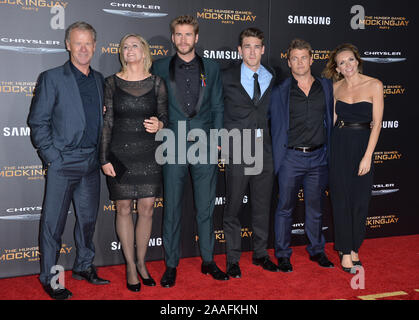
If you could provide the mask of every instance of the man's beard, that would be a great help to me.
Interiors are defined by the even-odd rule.
[[[183,51],[177,47],[175,43],[173,43],[174,46],[177,52],[183,55],[186,55],[190,53],[194,50],[195,46],[196,45],[188,46],[186,50],[184,49]]]

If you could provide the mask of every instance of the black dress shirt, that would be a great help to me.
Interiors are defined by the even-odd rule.
[[[98,89],[92,70],[90,68],[87,76],[80,71],[70,62],[71,69],[75,77],[77,83],[85,114],[86,124],[86,128],[81,141],[80,146],[82,148],[96,147],[98,140],[101,112],[101,108],[99,105],[100,101]]]
[[[289,147],[314,147],[325,143],[326,132],[325,123],[325,117],[326,105],[324,93],[320,81],[316,79],[313,83],[309,92],[308,97],[298,86],[298,82],[292,77],[290,93],[290,116],[289,121],[288,144]]]
[[[176,54],[175,67],[175,78],[177,89],[177,95],[184,109],[189,116],[192,117],[196,114],[195,108],[197,104],[199,96],[200,82],[200,68],[198,60],[196,55],[194,59],[189,62],[184,61]]]

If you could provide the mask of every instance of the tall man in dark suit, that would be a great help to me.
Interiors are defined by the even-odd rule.
[[[93,238],[98,210],[100,193],[100,176],[98,156],[98,148],[102,124],[103,90],[104,77],[89,66],[94,53],[96,41],[96,31],[86,22],[76,22],[66,29],[66,46],[71,58],[62,66],[45,71],[39,76],[28,120],[33,143],[47,168],[46,186],[40,225],[40,239],[41,267],[40,280],[46,292],[54,299],[68,299],[73,295],[69,290],[54,282],[54,273],[51,269],[57,264],[61,247],[61,239],[70,205],[73,202],[77,217],[74,234],[77,251],[72,277],[80,280],[84,279],[93,284],[105,284],[110,282],[99,278],[92,263],[95,253]]]
[[[274,71],[269,67],[261,64],[261,59],[265,49],[263,32],[255,28],[247,28],[240,33],[238,50],[243,59],[242,63],[231,67],[223,72],[224,106],[224,125],[227,130],[237,129],[241,131],[242,149],[248,148],[255,154],[255,142],[263,143],[263,153],[255,156],[262,156],[262,169],[255,175],[246,175],[244,162],[234,165],[234,153],[232,149],[238,146],[231,146],[226,171],[226,206],[224,212],[223,226],[226,242],[227,266],[227,275],[236,278],[242,277],[239,262],[241,251],[241,225],[239,216],[247,186],[250,186],[251,217],[253,234],[253,264],[260,265],[266,270],[275,272],[279,270],[275,264],[271,261],[266,250],[269,231],[270,206],[274,177],[273,173],[272,148],[267,116],[272,87],[274,82]],[[251,129],[251,135],[249,141],[244,141],[243,129]]]
[[[272,91],[270,111],[272,143],[275,172],[278,176],[279,188],[279,201],[275,216],[275,254],[278,259],[278,265],[281,271],[288,272],[292,271],[292,266],[290,262],[292,251],[290,247],[292,223],[292,214],[296,204],[297,195],[302,185],[304,189],[305,209],[305,231],[309,241],[307,248],[311,260],[316,261],[321,267],[333,267],[324,252],[325,241],[322,231],[322,217],[324,202],[324,195],[328,180],[327,154],[333,118],[333,88],[330,80],[313,77],[311,73],[311,66],[313,62],[311,45],[302,39],[296,39],[291,42],[287,52],[288,64],[292,75]]]
[[[195,45],[198,40],[198,33],[199,29],[197,20],[191,16],[180,16],[171,22],[172,40],[177,52],[174,56],[155,61],[153,65],[153,72],[165,80],[168,89],[169,113],[169,123],[168,128],[172,130],[176,139],[175,164],[165,164],[163,168],[164,187],[163,243],[165,251],[166,270],[161,280],[161,286],[166,287],[175,286],[176,272],[180,257],[180,232],[182,212],[182,201],[184,187],[189,171],[192,175],[195,205],[197,212],[197,222],[200,252],[203,262],[201,268],[202,273],[212,275],[215,280],[227,280],[228,276],[217,267],[213,260],[213,253],[215,236],[213,230],[213,215],[217,177],[217,165],[208,162],[191,164],[186,156],[187,151],[195,142],[192,136],[186,137],[191,129],[201,129],[209,137],[210,129],[221,129],[223,125],[223,112],[222,85],[219,68],[217,63],[209,59],[202,58],[195,53]],[[186,143],[186,150],[181,150],[180,145]],[[206,148],[210,154],[209,139]],[[185,128],[187,132],[177,132]],[[179,161],[180,157],[187,161]]]

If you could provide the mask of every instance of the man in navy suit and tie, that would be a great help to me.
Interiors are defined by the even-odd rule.
[[[87,281],[93,284],[106,284],[110,281],[99,278],[92,263],[95,253],[93,238],[100,199],[100,167],[98,157],[98,148],[102,124],[103,90],[103,76],[89,66],[96,46],[96,32],[93,27],[84,22],[75,22],[66,29],[66,46],[71,58],[62,66],[45,71],[39,76],[28,120],[31,131],[31,138],[43,162],[47,167],[46,186],[40,225],[39,244],[40,242],[41,267],[40,280],[46,292],[54,299],[62,300],[71,298],[72,293],[60,284],[55,283],[55,271],[61,248],[61,239],[70,205],[73,202],[77,218],[74,232],[77,252],[73,269],[73,278]]]
[[[278,259],[278,266],[281,271],[286,272],[293,271],[290,259],[292,252],[290,247],[292,226],[292,216],[300,186],[304,187],[305,213],[305,232],[309,240],[307,248],[311,260],[316,261],[320,266],[329,268],[334,266],[324,253],[325,240],[322,231],[322,217],[325,191],[328,181],[328,148],[333,119],[333,88],[330,80],[313,77],[311,73],[311,66],[313,62],[312,49],[309,43],[300,39],[296,39],[291,42],[287,52],[288,64],[291,70],[291,75],[272,91],[270,110],[272,145],[274,162],[274,170],[278,177],[279,187],[279,200],[275,215],[275,254]]]

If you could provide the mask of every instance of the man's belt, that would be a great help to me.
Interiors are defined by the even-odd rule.
[[[316,146],[310,147],[288,147],[288,149],[291,149],[299,151],[305,152],[305,153],[314,151],[324,146],[322,145],[324,144],[321,144]]]

